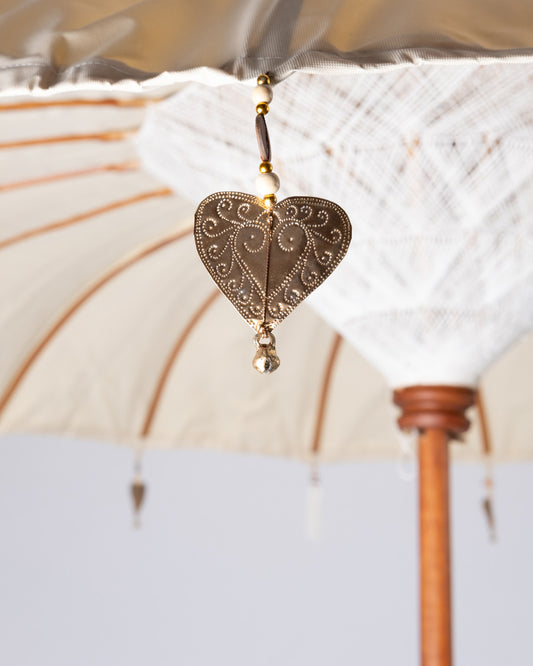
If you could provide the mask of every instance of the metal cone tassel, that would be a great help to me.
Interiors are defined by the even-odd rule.
[[[145,499],[146,491],[146,487],[144,483],[140,478],[136,478],[131,485],[131,493],[133,501],[134,509],[134,524],[136,528],[140,528],[140,512]]]

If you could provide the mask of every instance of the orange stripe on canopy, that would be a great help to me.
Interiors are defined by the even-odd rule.
[[[111,99],[91,100],[87,99],[79,100],[59,100],[36,102],[37,101],[0,104],[0,111],[25,110],[30,110],[51,107],[65,107],[88,106],[114,106],[124,108],[135,108],[147,106],[161,101],[166,98],[146,98],[122,100],[120,99]]]
[[[216,299],[220,294],[218,289],[212,292],[193,315],[176,342],[164,366],[159,379],[148,409],[142,430],[142,437],[147,437],[150,433],[151,427],[162,395],[169,376],[181,350],[190,336],[196,326]]]
[[[110,130],[105,132],[81,134],[65,135],[55,136],[0,143],[0,149],[11,149],[50,144],[67,142],[99,140],[100,141],[119,141],[129,137],[137,132],[138,127],[121,130]]]
[[[57,334],[76,312],[107,284],[120,274],[140,261],[173,243],[179,241],[192,233],[192,228],[186,228],[150,246],[144,248],[139,252],[114,268],[100,278],[70,305],[29,354],[12,378],[0,399],[0,415],[1,415],[17,390],[21,383],[45,349],[52,341]]]
[[[71,226],[105,213],[155,197],[172,195],[172,190],[165,188],[161,188],[156,190],[150,191],[108,204],[104,206],[73,216],[69,218],[40,227],[28,230],[17,235],[0,241],[0,250],[33,237],[37,236]]]
[[[63,180],[96,173],[114,171],[129,171],[138,169],[139,165],[138,161],[131,160],[126,162],[111,164],[101,165],[84,169],[54,174],[26,180],[8,183],[0,186],[0,193],[26,187],[30,187],[41,184]]]
[[[331,347],[329,356],[325,368],[319,400],[317,415],[311,451],[314,455],[319,454],[321,442],[327,402],[334,368],[343,338],[340,334],[336,333]]]

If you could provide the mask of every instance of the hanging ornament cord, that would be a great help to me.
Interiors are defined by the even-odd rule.
[[[273,171],[271,160],[271,145],[265,116],[269,113],[269,104],[273,98],[273,91],[270,85],[271,81],[268,74],[262,74],[257,79],[257,84],[252,93],[252,99],[256,105],[256,112],[255,127],[260,157],[259,174],[256,179],[256,189],[262,198],[265,205],[269,210],[267,221],[267,244],[265,274],[263,313],[263,319],[259,326],[259,330],[254,339],[257,350],[253,360],[253,367],[262,374],[268,374],[275,371],[280,366],[280,360],[275,347],[276,343],[275,338],[267,323],[267,298],[269,283],[273,217],[271,209],[277,202],[276,192],[280,189],[280,179]]]
[[[215,192],[202,201],[196,210],[194,230],[196,245],[200,258],[220,289],[254,330],[255,355],[252,366],[263,375],[273,372],[280,366],[273,329],[331,274],[346,254],[351,238],[351,225],[346,213],[336,204],[325,199],[305,196],[290,197],[278,203],[276,194],[280,186],[280,179],[273,170],[271,145],[266,120],[273,94],[268,74],[261,74],[251,94],[255,107],[255,129],[260,158],[259,171],[255,181],[257,195],[231,191]]]

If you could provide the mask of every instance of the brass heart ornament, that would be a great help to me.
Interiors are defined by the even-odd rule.
[[[219,192],[209,196],[201,202],[196,212],[194,229],[196,245],[200,258],[220,289],[255,331],[257,347],[265,346],[260,340],[272,338],[272,330],[300,303],[330,275],[345,255],[351,239],[351,226],[345,211],[334,203],[325,199],[309,197],[290,197],[268,208],[261,200],[250,194],[234,192]]]

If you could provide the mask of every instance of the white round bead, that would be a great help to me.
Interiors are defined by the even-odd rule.
[[[255,105],[262,103],[266,103],[268,104],[272,101],[273,97],[273,92],[271,86],[267,85],[257,85],[252,91],[252,100]]]
[[[275,194],[279,189],[280,185],[280,181],[278,176],[273,172],[268,173],[262,173],[257,176],[256,181],[256,190],[258,194],[261,198],[267,195],[271,194]]]

